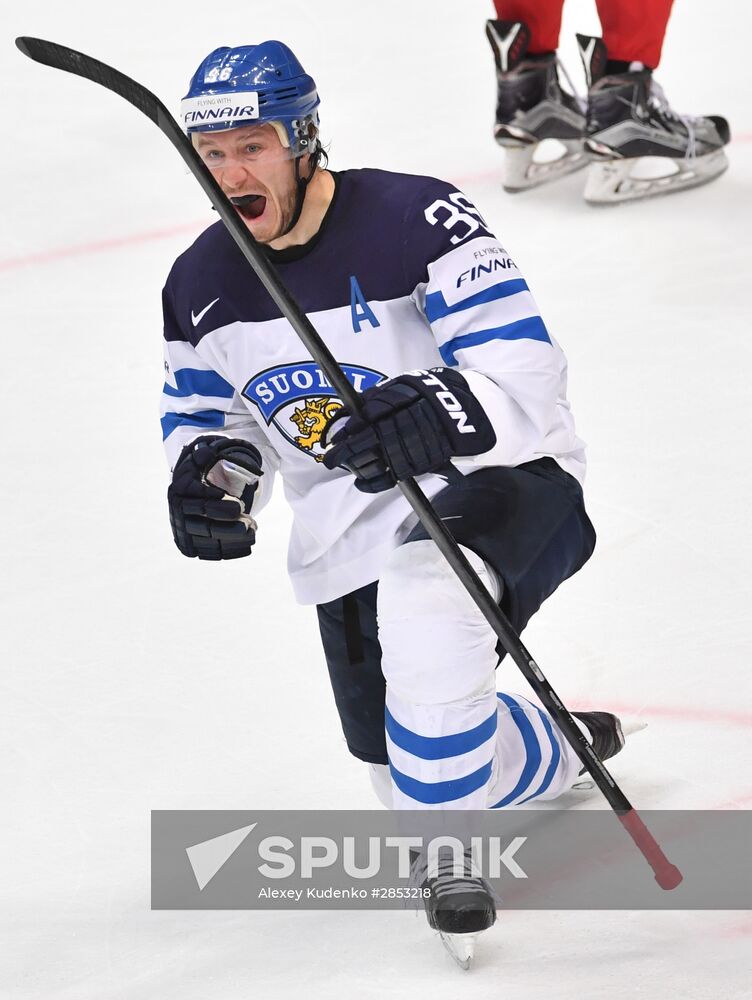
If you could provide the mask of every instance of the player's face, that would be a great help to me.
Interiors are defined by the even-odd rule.
[[[297,192],[293,159],[289,149],[283,146],[274,127],[266,124],[215,132],[199,133],[192,140],[203,161],[212,171],[225,194],[234,199],[250,196],[249,200],[236,208],[254,237],[259,243],[270,243],[283,233],[293,218]]]

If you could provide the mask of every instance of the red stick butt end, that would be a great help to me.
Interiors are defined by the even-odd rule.
[[[671,890],[677,887],[682,881],[683,877],[678,868],[670,863],[635,809],[631,809],[626,813],[617,816],[632,838],[638,848],[653,869],[656,881],[663,890]]]
[[[660,869],[655,871],[655,880],[663,890],[671,890],[677,887],[683,880],[683,875],[677,867],[667,862],[665,865],[660,867]]]

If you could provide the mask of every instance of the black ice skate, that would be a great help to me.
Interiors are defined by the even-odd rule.
[[[585,144],[592,158],[585,189],[585,200],[592,204],[611,204],[663,194],[707,183],[722,173],[728,165],[723,148],[730,140],[728,121],[719,116],[693,117],[677,113],[669,105],[664,93],[652,78],[651,70],[635,63],[625,72],[607,73],[607,51],[602,39],[577,34],[577,38],[588,84],[587,133]]]
[[[624,722],[612,713],[596,711],[589,712],[572,712],[571,714],[585,724],[590,737],[590,742],[595,752],[601,761],[606,761],[620,753],[624,746],[627,737],[646,728],[647,724],[641,721],[635,720]],[[579,790],[591,790],[595,785],[589,778],[575,783],[572,787]],[[587,773],[584,766],[579,773],[581,777]]]
[[[430,891],[430,896],[423,899],[429,925],[438,931],[445,947],[454,960],[465,970],[470,968],[478,934],[492,926],[496,918],[495,902],[492,889],[474,867],[469,848],[465,852],[463,863],[464,871],[462,875],[455,873],[453,852],[449,850],[445,853],[440,849],[435,876],[429,877],[427,857],[416,852],[412,854],[411,880],[414,884]]]
[[[585,724],[590,734],[590,741],[593,749],[602,762],[617,755],[623,748],[625,744],[625,737],[620,719],[615,715],[605,712],[592,711],[594,712],[572,712],[573,716]],[[584,773],[584,768],[580,773]]]
[[[585,122],[585,104],[561,88],[558,73],[559,64],[555,53],[539,56],[527,55],[530,33],[525,23],[493,20],[486,23],[486,33],[493,51],[497,72],[498,94],[494,135],[496,140],[506,151],[502,186],[509,192],[518,192],[556,179],[587,165],[587,156],[583,145]],[[543,149],[535,160],[542,141],[551,139],[559,141],[553,145],[565,151],[556,159],[543,159]]]

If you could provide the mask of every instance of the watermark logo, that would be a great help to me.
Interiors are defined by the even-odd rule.
[[[752,865],[748,862],[752,837],[752,812],[654,812],[644,817],[662,847],[681,867],[685,881],[669,894],[658,887],[647,864],[608,810],[508,810],[476,811],[156,811],[152,813],[152,908],[161,909],[347,908],[351,909],[422,908],[435,878],[483,878],[503,909],[747,909],[752,899]]]
[[[237,850],[257,824],[253,824],[237,829],[186,848],[186,852],[200,892],[206,886]]]
[[[351,879],[370,880],[385,874],[390,878],[409,879],[417,857],[425,860],[420,870],[424,878],[435,879],[441,874],[462,878],[470,874],[499,879],[504,872],[518,879],[528,877],[515,856],[528,838],[518,836],[506,845],[499,836],[471,837],[468,844],[453,836],[436,836],[425,842],[422,836],[371,836],[365,837],[300,836],[295,839],[280,835],[269,835],[259,841],[256,847],[258,873],[264,880],[313,879],[317,873],[327,869],[342,873]],[[185,848],[199,891],[203,890],[258,826],[255,822]]]

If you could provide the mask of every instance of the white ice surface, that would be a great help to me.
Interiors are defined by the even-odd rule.
[[[733,1000],[752,995],[752,917],[743,913],[510,913],[479,943],[477,968],[468,976],[455,969],[420,919],[400,913],[149,912],[149,811],[153,808],[325,808],[375,806],[362,766],[345,752],[311,611],[295,606],[283,567],[288,516],[280,499],[264,513],[252,560],[216,565],[184,560],[171,542],[164,499],[166,480],[156,414],[161,368],[159,291],[173,258],[213,215],[168,143],[135,110],[92,84],[31,64],[11,47],[16,34],[41,35],[89,52],[132,74],[175,107],[196,64],[213,46],[282,37],[317,78],[333,168],[367,165],[440,175],[462,184],[515,255],[570,362],[570,395],[591,459],[586,499],[600,539],[593,561],[551,599],[526,632],[526,642],[569,702],[640,714],[650,723],[612,768],[639,808],[752,807],[750,643],[750,265],[752,261],[750,9],[733,0],[676,4],[659,79],[681,110],[727,114],[736,135],[728,174],[706,188],[650,203],[597,211],[581,203],[582,176],[527,195],[504,196],[498,178],[501,153],[490,139],[495,83],[482,23],[492,12],[490,0],[361,3],[284,1],[97,4],[90,0],[2,5],[3,225],[0,241],[3,551],[0,776],[2,803],[0,997],[53,1000],[286,998],[469,997]],[[578,81],[572,32],[598,30],[593,4],[568,3],[561,49]],[[513,665],[500,670],[500,687],[524,691]]]

